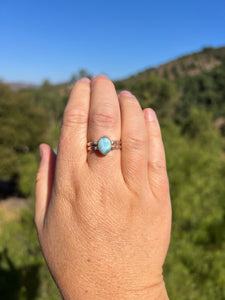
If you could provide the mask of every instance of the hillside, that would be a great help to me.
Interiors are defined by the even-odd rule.
[[[225,60],[225,47],[215,48],[210,47],[202,49],[202,51],[183,56],[169,62],[161,65],[155,68],[150,68],[143,71],[139,73],[125,79],[124,82],[136,82],[147,78],[151,75],[159,76],[163,78],[172,80],[181,77],[189,75],[190,76],[196,75],[204,71],[209,71],[216,67],[221,65]]]
[[[225,47],[219,48],[206,48],[199,52],[184,56],[160,66],[157,68],[151,68],[123,80],[116,81],[115,84],[118,91],[125,89],[129,90],[137,96],[143,108],[147,107],[151,107],[156,110],[160,120],[167,119],[173,119],[175,123],[184,124],[192,109],[205,110],[212,117],[215,122],[216,127],[220,129],[224,135],[225,130],[224,126],[225,114]]]

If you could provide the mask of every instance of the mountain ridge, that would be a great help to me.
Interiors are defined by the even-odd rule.
[[[167,62],[156,67],[151,67],[139,72],[124,79],[116,81],[119,82],[125,82],[129,81],[132,82],[136,82],[141,79],[145,79],[152,75],[161,77],[167,79],[173,80],[183,76],[193,76],[205,71],[210,71],[224,62],[225,62],[225,46],[216,48],[212,47],[204,47],[201,51],[195,52],[181,56]]]

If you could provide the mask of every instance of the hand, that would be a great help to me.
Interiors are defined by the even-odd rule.
[[[36,193],[35,222],[42,251],[51,273],[64,299],[158,299],[168,299],[162,275],[162,269],[170,241],[171,217],[171,209],[168,180],[164,150],[159,126],[156,115],[152,109],[142,110],[136,98],[126,90],[117,95],[113,84],[105,75],[98,75],[91,80],[81,79],[75,84],[64,112],[57,157],[48,145],[41,145],[41,162],[37,176]],[[116,149],[112,150],[105,156],[93,150],[87,152],[87,141],[97,141],[102,135],[114,140],[122,140],[122,150]]]

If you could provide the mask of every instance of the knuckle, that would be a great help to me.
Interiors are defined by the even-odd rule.
[[[127,137],[123,142],[123,148],[124,146],[130,149],[135,151],[138,150],[143,149],[146,145],[146,139],[143,137],[127,136]]]
[[[155,170],[156,171],[166,171],[166,163],[164,158],[160,159],[156,159],[151,161],[150,164],[151,169]]]
[[[154,177],[153,175],[150,180],[151,184],[151,186],[155,188],[156,190],[155,194],[162,193],[166,192],[166,195],[169,195],[170,191],[169,179],[167,174],[168,173],[164,171],[159,173],[154,173]]]
[[[80,109],[72,108],[73,109],[69,108],[71,109],[65,109],[63,116],[62,126],[67,126],[71,127],[75,125],[80,124],[78,125],[86,124],[88,120],[88,116],[86,112],[84,110]]]
[[[118,119],[118,118],[115,113],[112,112],[100,111],[92,114],[90,121],[91,122],[91,126],[96,127],[113,128],[116,126]]]

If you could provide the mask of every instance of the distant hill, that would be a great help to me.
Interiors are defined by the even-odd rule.
[[[225,47],[216,48],[210,47],[206,47],[202,51],[183,56],[169,62],[161,65],[155,68],[150,68],[143,71],[139,73],[129,77],[121,81],[138,82],[136,81],[147,79],[149,75],[153,75],[172,80],[181,77],[189,75],[190,76],[196,75],[204,71],[210,71],[216,67],[221,65],[225,60]]]
[[[7,85],[12,89],[10,90],[16,91],[23,90],[34,89],[38,89],[40,86],[36,84],[23,82],[4,82],[3,80],[3,83]]]

